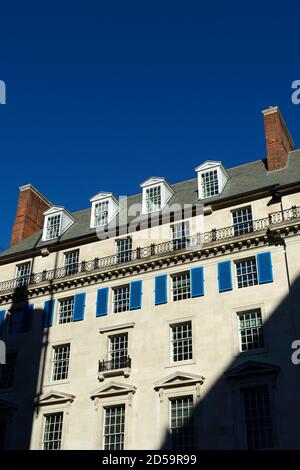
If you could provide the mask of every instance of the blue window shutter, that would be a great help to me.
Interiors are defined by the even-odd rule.
[[[4,310],[0,311],[0,336],[3,335],[4,331],[5,316],[6,312],[7,311]]]
[[[81,293],[76,295],[75,296],[74,302],[73,321],[79,321],[84,319],[85,305],[86,293]]]
[[[201,265],[201,267],[196,267],[191,269],[191,295],[192,297],[196,297],[203,296],[204,294],[204,269]]]
[[[231,261],[225,261],[223,262],[219,262],[218,265],[218,278],[219,292],[223,292],[227,291],[232,290],[232,280],[231,265]]]
[[[98,290],[97,295],[96,315],[96,317],[98,317],[103,316],[108,314],[108,288],[103,288]]]
[[[27,305],[23,312],[22,321],[22,331],[24,332],[28,332],[30,329],[32,321],[34,306],[33,304],[29,304],[31,305]]]
[[[53,299],[45,301],[44,306],[43,325],[43,327],[48,327],[52,326],[53,322],[54,310],[55,301],[56,300]]]
[[[162,304],[167,303],[167,276],[165,273],[164,275],[160,275],[155,277],[155,305],[159,305]]]
[[[142,300],[142,283],[141,279],[136,281],[132,281],[130,284],[130,310],[140,309],[141,308]]]
[[[257,254],[258,277],[259,284],[261,284],[273,282],[273,275],[272,264],[271,253],[269,252],[263,252],[265,253],[261,253]]]

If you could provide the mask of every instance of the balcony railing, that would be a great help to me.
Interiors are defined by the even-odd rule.
[[[18,278],[0,282],[0,292],[10,291],[19,287],[30,286],[45,282],[49,282],[74,276],[74,275],[94,272],[108,268],[121,266],[120,265],[161,255],[165,255],[184,250],[196,248],[207,244],[235,238],[241,236],[265,230],[269,227],[298,219],[300,219],[300,207],[294,206],[285,210],[272,213],[265,218],[254,220],[246,224],[244,222],[219,229],[212,229],[210,232],[198,233],[189,237],[182,245],[178,243],[178,239],[155,244],[154,243],[145,247],[139,247],[128,252],[128,256],[122,258],[117,254],[100,258],[97,257],[91,260],[85,261],[72,265],[71,269],[67,266],[32,274]]]
[[[105,361],[99,361],[99,367],[98,371],[100,372],[111,371],[115,370],[128,368],[129,370],[131,367],[131,359],[129,356],[125,356],[117,359]]]

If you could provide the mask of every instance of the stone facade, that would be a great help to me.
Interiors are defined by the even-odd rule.
[[[99,264],[89,261],[114,255],[117,236],[102,240],[84,238],[44,246],[34,252],[30,249],[5,255],[0,260],[0,298],[3,315],[2,333],[9,351],[17,351],[14,381],[10,387],[0,389],[0,420],[3,424],[2,446],[14,449],[40,449],[45,447],[45,424],[48,416],[63,417],[60,445],[61,449],[104,449],[108,433],[119,434],[125,449],[195,448],[200,449],[299,448],[300,430],[299,369],[291,361],[293,341],[300,338],[299,308],[300,180],[293,187],[281,186],[271,189],[238,195],[226,201],[215,202],[201,215],[189,218],[191,244],[183,249],[174,249],[169,242],[159,251],[147,252],[147,256],[136,256],[122,263]],[[131,233],[133,250],[147,248],[154,241],[172,240],[172,222]],[[132,284],[141,280],[141,301],[131,309],[114,313],[114,289]],[[188,324],[191,328],[189,357],[174,361],[173,326]],[[242,350],[241,316],[246,313],[261,312],[263,342],[257,345],[252,324],[248,325],[248,349]],[[125,335],[128,342],[126,355],[131,359],[118,367],[100,366],[110,359],[111,338]],[[66,378],[53,381],[53,362],[55,347],[70,344],[69,370]],[[78,318],[65,324],[59,324],[60,300],[71,297],[83,300]],[[261,429],[252,435],[246,394],[253,393],[261,400]],[[53,277],[39,277],[25,283],[4,282],[15,278],[16,266],[27,261],[31,263],[31,273],[54,272]],[[256,272],[254,285],[240,286],[238,263],[245,260],[255,260]],[[192,279],[187,298],[175,300],[173,275],[187,272]],[[232,211],[251,206],[252,220],[248,230],[236,231],[233,227]],[[64,252],[79,249],[79,268],[67,275],[63,274]],[[121,406],[125,416],[124,427],[116,431],[104,425],[110,412]],[[180,430],[181,399],[188,397],[193,403],[192,420]],[[18,309],[27,313],[18,333],[10,326]],[[202,217],[203,231],[212,235],[197,245],[197,217]],[[224,260],[231,269],[230,281],[225,289],[221,288]],[[99,307],[99,289],[107,289],[108,303],[105,311]],[[158,276],[165,276],[166,288],[158,303]],[[177,417],[178,432],[175,440],[172,421],[174,412]],[[45,323],[46,314],[53,313],[52,320]],[[196,272],[204,274],[204,282],[197,276]]]

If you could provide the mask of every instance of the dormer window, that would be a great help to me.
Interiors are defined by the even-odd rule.
[[[48,216],[47,220],[46,239],[49,240],[54,239],[58,237],[60,233],[61,221],[61,214],[57,214],[59,215]]]
[[[201,174],[201,178],[202,190],[203,198],[205,198],[217,195],[219,191],[218,170],[211,170],[213,171],[206,172]]]
[[[103,227],[109,224],[113,218],[118,214],[119,208],[118,202],[112,193],[99,193],[89,200],[92,202],[91,216],[90,227],[92,228]]]
[[[73,217],[65,208],[61,207],[57,207],[53,206],[53,207],[44,212],[44,217],[43,241],[53,240],[56,239],[62,235],[75,221]]]
[[[173,189],[169,185],[164,178],[160,177],[151,177],[140,185],[143,190],[143,205],[142,210],[143,214],[148,214],[156,212],[163,209],[167,203],[174,193]]]
[[[161,186],[159,185],[160,186],[149,187],[151,188],[146,188],[146,209],[147,213],[149,213],[157,211],[161,209]]]
[[[207,161],[195,169],[198,174],[198,195],[199,199],[204,199],[216,196],[221,194],[226,184],[229,179],[229,175],[223,166],[221,162],[215,161]]]
[[[109,202],[107,199],[107,201],[96,203],[94,207],[94,218],[95,226],[103,226],[108,224],[109,206]]]

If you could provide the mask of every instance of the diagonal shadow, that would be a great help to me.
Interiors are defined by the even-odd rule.
[[[230,362],[217,379],[206,391],[201,393],[201,398],[194,408],[191,418],[174,433],[167,429],[161,449],[187,450],[189,441],[193,450],[220,450],[253,449],[261,447],[288,449],[300,449],[300,393],[300,366],[294,365],[291,358],[293,353],[292,344],[294,340],[299,339],[300,287],[300,276],[290,286],[287,294],[263,325],[263,331],[266,350],[261,352],[253,351],[253,353],[241,352]],[[253,386],[264,386],[265,383],[268,388],[270,411],[270,416],[266,417],[261,408],[251,422],[272,428],[266,440],[260,439],[254,423],[252,431],[246,432],[246,419],[249,426],[249,413],[245,412],[241,394]],[[202,375],[200,368],[193,372]],[[197,341],[202,341],[198,336]],[[210,377],[206,377],[207,383]],[[189,435],[193,436],[190,441]],[[226,306],[231,310],[230,305]]]
[[[28,294],[30,287],[30,281],[23,285],[17,286],[14,291],[11,304],[2,327],[2,338],[5,342],[7,355],[11,352],[16,353],[16,367],[13,388],[8,390],[0,390],[0,435],[0,448],[24,450],[30,449],[33,425],[38,409],[34,404],[42,393],[42,387],[44,382],[46,354],[49,341],[49,327],[43,326],[44,310],[35,308],[31,311],[30,304],[34,306],[35,299],[31,300]],[[20,328],[26,331],[14,332],[10,330],[15,329],[13,317],[17,317],[19,311],[25,311],[26,315]],[[51,279],[48,300],[53,300],[52,286],[53,281]],[[31,261],[31,272],[30,277],[34,277],[34,257]],[[54,265],[54,269],[57,269],[58,251],[56,251]],[[40,242],[38,238],[36,245]]]

